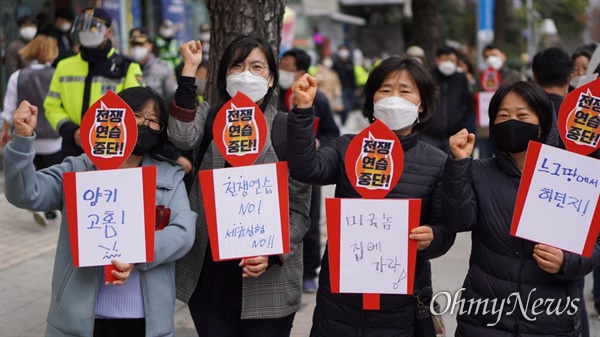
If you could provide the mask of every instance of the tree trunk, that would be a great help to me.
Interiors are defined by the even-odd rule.
[[[499,48],[503,51],[505,51],[506,33],[507,15],[509,7],[508,0],[495,0],[494,19],[494,39],[493,44]]]
[[[286,0],[205,0],[209,12],[211,25],[210,31],[211,35],[209,55],[209,63],[207,83],[206,98],[211,105],[220,101],[216,88],[216,80],[219,63],[226,48],[233,40],[243,35],[250,35],[263,38],[270,42],[276,57],[278,58],[283,18]]]
[[[435,53],[441,44],[441,40],[439,28],[440,22],[439,16],[437,12],[436,0],[419,0],[412,2],[413,17],[411,45],[418,45],[425,51],[429,66],[434,64]]]

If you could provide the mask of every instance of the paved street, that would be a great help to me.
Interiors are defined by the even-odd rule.
[[[58,232],[58,224],[44,228],[35,223],[30,212],[16,208],[8,203],[4,195],[4,173],[0,170],[0,337],[42,336],[45,330],[45,320],[50,298],[50,281]],[[447,291],[453,294],[461,287],[467,268],[470,249],[470,235],[464,234],[458,237],[456,243],[449,253],[433,262],[434,288],[436,292]],[[292,336],[297,337],[304,337],[309,335],[315,301],[315,295],[304,294],[303,299],[303,306],[296,316]],[[184,304],[178,302],[175,320],[177,337],[196,336],[192,321]],[[591,299],[591,277],[587,276],[585,292],[593,337],[600,337],[600,323],[593,311]],[[447,336],[452,336],[455,328],[455,317],[447,314],[443,316],[447,329]],[[333,193],[332,185],[324,188],[323,197],[331,197]],[[322,240],[325,241],[326,236],[324,224],[322,224]],[[441,305],[445,306],[442,300]]]

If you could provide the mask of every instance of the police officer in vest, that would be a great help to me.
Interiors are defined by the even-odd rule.
[[[179,55],[179,42],[175,39],[175,35],[177,30],[175,25],[170,19],[164,19],[161,24],[156,37],[155,38],[156,55],[161,59],[166,62],[175,70],[181,62]]]
[[[143,85],[142,72],[139,65],[132,60],[119,54],[112,44],[110,38],[113,31],[111,24],[112,19],[108,13],[98,8],[87,8],[76,19],[73,25],[72,32],[73,36],[78,38],[81,44],[80,52],[59,62],[52,79],[48,94],[44,102],[44,106],[49,123],[62,137],[62,149],[63,157],[79,155],[83,153],[79,128],[82,117],[89,107],[110,89],[117,93],[126,88]]]

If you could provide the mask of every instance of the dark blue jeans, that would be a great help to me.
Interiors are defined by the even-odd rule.
[[[196,297],[192,297],[188,305],[192,317],[199,337],[289,337],[290,335],[295,313],[285,317],[272,319],[253,319],[241,320],[241,310],[204,298]]]

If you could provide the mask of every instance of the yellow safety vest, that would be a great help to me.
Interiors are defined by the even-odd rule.
[[[45,115],[51,126],[58,131],[60,125],[65,122],[70,121],[78,125],[81,121],[86,77],[89,69],[88,62],[82,59],[80,53],[71,57],[61,60],[58,64],[53,76],[48,93],[44,101]],[[111,90],[117,93],[129,87],[144,86],[141,69],[138,63],[133,62],[129,64],[125,77],[119,78],[110,78],[102,76],[94,76],[91,82],[89,103],[86,109],[94,103],[109,90]],[[106,57],[110,57],[117,52],[113,47]]]

